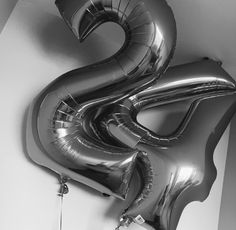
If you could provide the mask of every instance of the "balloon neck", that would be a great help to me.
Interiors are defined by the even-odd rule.
[[[120,227],[123,227],[128,228],[131,223],[133,222],[132,218],[131,218],[127,216],[122,216],[120,219],[120,221],[119,226],[114,230],[120,230]]]
[[[61,176],[59,179],[60,186],[59,193],[58,195],[62,197],[69,192],[69,189],[66,183],[67,183],[68,179],[69,178],[65,177]]]

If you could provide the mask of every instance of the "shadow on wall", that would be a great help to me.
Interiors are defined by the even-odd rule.
[[[235,217],[236,209],[236,201],[235,197],[236,191],[236,170],[235,166],[236,162],[236,155],[235,153],[236,145],[235,141],[236,137],[236,116],[234,116],[231,122],[230,134],[229,141],[227,157],[225,173],[224,178],[224,183],[223,187],[221,205],[219,221],[219,226],[218,230],[222,230],[226,229],[229,230],[233,230],[235,229],[236,221]]]

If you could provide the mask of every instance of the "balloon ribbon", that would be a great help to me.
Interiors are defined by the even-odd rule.
[[[69,191],[68,187],[66,183],[69,180],[66,178],[61,176],[59,179],[60,185],[60,187],[58,195],[60,198],[60,210],[59,225],[59,230],[62,230],[63,222],[63,202],[64,194],[67,194]]]

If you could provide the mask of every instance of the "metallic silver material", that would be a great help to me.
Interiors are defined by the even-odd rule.
[[[203,61],[169,68],[165,74],[159,79],[155,85],[112,106],[109,113],[104,114],[99,122],[103,124],[101,128],[105,132],[102,127],[106,127],[110,135],[129,147],[139,150],[137,161],[137,170],[141,184],[139,191],[133,202],[123,214],[121,219],[120,226],[126,226],[141,216],[145,221],[144,226],[147,225],[153,229],[158,230],[175,230],[184,207],[191,201],[203,201],[208,195],[212,185],[216,177],[216,171],[213,160],[213,154],[215,147],[231,119],[236,110],[236,89],[235,82],[221,67],[218,63],[210,60]],[[184,100],[189,101],[191,105],[183,120],[178,128],[174,132],[167,136],[161,136],[147,129],[137,122],[136,117],[139,112],[147,108],[155,107]]]
[[[56,3],[62,16],[78,39],[82,41],[95,29],[104,22],[111,21],[120,25],[124,30],[126,37],[125,42],[118,52],[111,57],[98,63],[71,71],[59,77],[45,88],[34,100],[31,106],[28,118],[27,146],[30,157],[37,163],[46,167],[64,176],[88,185],[104,193],[124,199],[127,193],[136,158],[140,151],[124,146],[115,146],[104,141],[100,134],[94,121],[103,109],[135,94],[152,85],[159,77],[167,67],[174,51],[176,40],[176,25],[171,9],[164,0],[57,0]]]

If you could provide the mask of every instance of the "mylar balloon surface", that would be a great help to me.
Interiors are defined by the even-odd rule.
[[[121,219],[120,226],[127,226],[132,222],[150,226],[156,230],[175,230],[181,214],[185,206],[192,201],[203,201],[208,195],[212,185],[216,177],[216,170],[213,161],[213,152],[219,140],[229,123],[233,115],[236,111],[236,93],[235,82],[221,67],[218,63],[210,60],[188,64],[170,68],[155,85],[131,97],[120,102],[113,106],[109,113],[103,114],[101,121],[103,125],[108,127],[109,133],[119,141],[131,147],[140,151],[137,159],[138,163],[137,170],[140,178],[141,184],[139,191],[133,202],[124,213]],[[136,118],[138,113],[143,109],[177,102],[182,100],[189,100],[191,105],[183,120],[179,126],[174,132],[167,136],[161,136],[147,129],[137,122]]]
[[[143,1],[135,0],[95,0],[59,0],[55,1],[62,16],[76,36],[82,41],[95,29],[102,23],[110,21],[117,23],[123,28],[126,36],[125,42],[118,52],[111,57],[98,63],[71,71],[59,77],[45,88],[33,101],[28,118],[28,134],[27,141],[28,151],[32,160],[64,176],[86,184],[104,193],[124,199],[127,193],[136,158],[140,150],[124,147],[115,146],[103,141],[94,124],[94,119],[105,106],[111,105],[140,91],[151,85],[167,67],[174,50],[176,39],[176,26],[172,11],[164,0],[147,0]],[[34,147],[31,146],[34,141]]]

